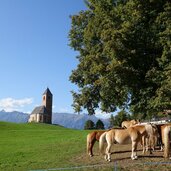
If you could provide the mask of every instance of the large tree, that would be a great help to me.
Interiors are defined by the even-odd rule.
[[[87,11],[82,11],[77,15],[71,15],[72,23],[69,35],[70,45],[73,49],[79,52],[77,58],[79,63],[76,69],[72,71],[70,78],[71,82],[75,83],[79,88],[79,92],[72,92],[74,100],[73,105],[77,112],[84,108],[88,110],[89,114],[94,114],[96,108],[100,108],[103,111],[108,112],[112,112],[119,108],[128,108],[135,113],[140,113],[144,116],[151,112],[151,113],[161,111],[165,109],[171,109],[171,2],[168,0],[107,0],[86,0],[87,7]]]

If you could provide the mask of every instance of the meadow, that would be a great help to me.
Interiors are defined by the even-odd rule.
[[[20,124],[0,122],[0,170],[22,170],[41,169],[61,167],[66,167],[71,165],[70,160],[73,156],[84,152],[85,149],[81,147],[85,146],[85,137],[87,133],[86,131],[74,130],[64,128],[59,126],[44,124]]]
[[[57,168],[69,168],[67,170],[72,167],[74,168],[71,170],[87,170],[92,171],[100,170],[104,171],[121,170],[127,171],[125,170],[163,170],[167,171],[171,170],[171,164],[169,164],[169,160],[163,160],[163,153],[159,151],[155,152],[151,155],[142,155],[140,147],[138,153],[139,159],[135,161],[130,160],[130,155],[131,145],[114,145],[114,149],[111,151],[116,151],[112,156],[112,162],[108,163],[104,160],[103,156],[99,155],[98,148],[98,144],[96,144],[94,150],[96,155],[92,158],[88,157],[86,153],[86,135],[91,131],[68,129],[57,125],[39,124],[34,123],[20,124],[0,122],[0,170],[5,171],[23,171],[40,170],[44,171],[47,170],[60,170]],[[92,166],[93,164],[98,166],[93,168],[92,167],[88,168],[84,167],[79,169],[80,166]]]

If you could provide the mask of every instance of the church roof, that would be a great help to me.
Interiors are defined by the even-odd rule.
[[[51,91],[50,91],[48,87],[43,94],[44,96],[44,94],[48,94],[52,95]]]
[[[45,106],[39,106],[37,107],[33,110],[31,114],[48,114],[47,110]]]

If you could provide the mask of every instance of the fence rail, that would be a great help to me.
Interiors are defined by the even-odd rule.
[[[74,170],[74,171],[78,169],[98,168],[99,166],[99,168],[102,167],[112,167],[113,169],[113,171],[117,171],[119,170],[119,166],[116,160],[115,162],[110,165],[108,164],[101,164],[93,165],[77,166],[72,167],[56,168],[43,169],[33,170],[28,170],[31,171],[55,171],[70,170]],[[152,165],[150,166],[155,165],[171,165],[171,162],[146,162],[142,163],[138,162],[139,163],[135,163],[135,165]]]

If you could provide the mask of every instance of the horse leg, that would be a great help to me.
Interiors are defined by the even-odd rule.
[[[155,149],[156,141],[157,141],[155,135],[152,140],[151,148],[154,153]]]
[[[91,158],[93,156],[92,149],[92,143],[90,143],[89,146],[88,153]]]
[[[137,155],[137,151],[136,153],[137,148],[137,144],[139,144],[135,141],[133,141],[132,144],[132,152],[131,159],[134,160],[138,158]]]
[[[145,154],[145,138],[146,137],[142,136],[142,145],[143,149],[142,154]]]
[[[110,143],[108,143],[106,150],[106,158],[107,156],[106,160],[110,162],[111,162],[111,153],[110,152],[112,144]]]
[[[152,147],[154,143],[155,145],[154,138],[155,137],[150,137],[149,146],[149,151],[151,155],[152,153]]]
[[[145,141],[145,151],[147,152],[149,148],[148,147],[148,146],[150,142],[148,138],[146,136]]]
[[[163,151],[164,149],[163,144],[161,144],[160,149],[160,151]]]
[[[89,145],[89,156],[92,157],[93,155],[93,150],[92,150],[95,143],[95,140],[93,140]]]
[[[152,146],[155,144],[154,139],[155,137],[150,135],[149,137],[146,137],[146,153],[149,149],[149,153],[152,154]]]
[[[92,149],[91,145],[92,147],[91,142],[87,142],[87,151],[89,156],[92,157],[92,154],[91,147]]]

